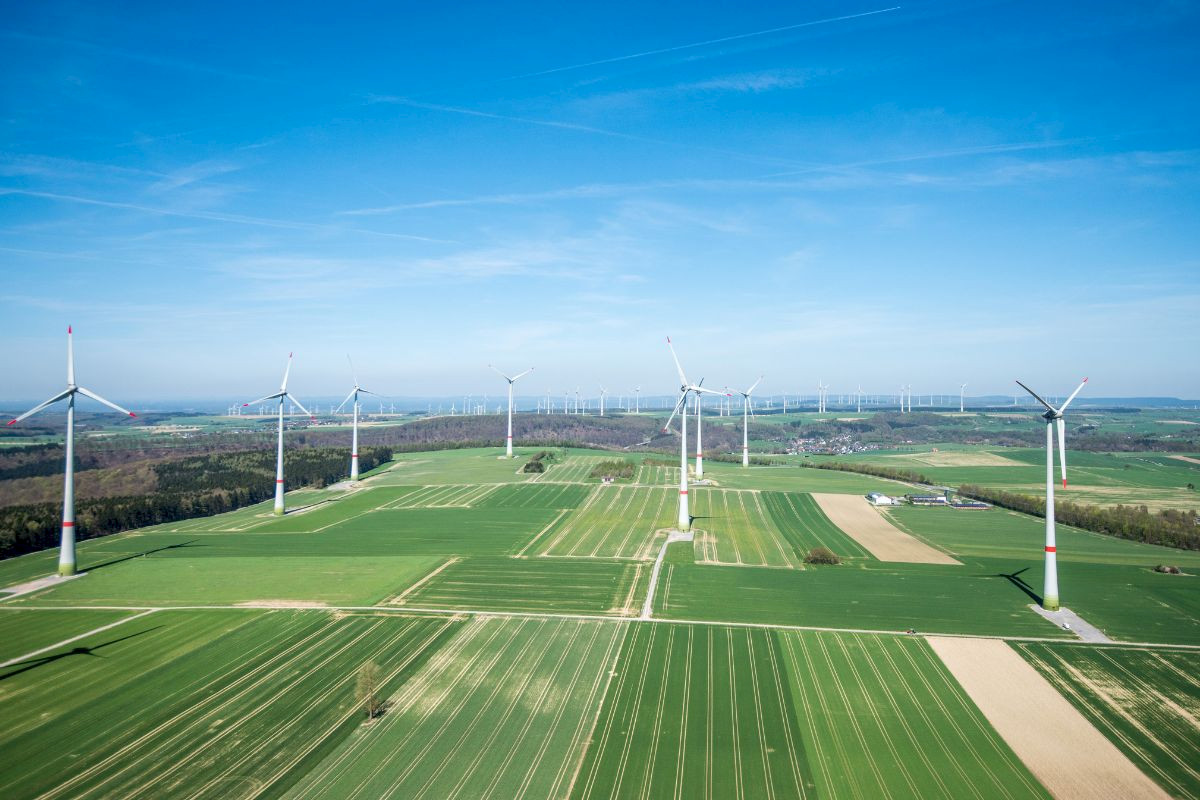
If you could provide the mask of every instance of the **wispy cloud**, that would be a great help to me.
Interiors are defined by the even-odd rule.
[[[897,10],[901,7],[897,6],[853,14],[816,20],[784,26],[677,45],[602,59],[551,68],[509,77],[504,80],[514,80],[541,76],[609,64],[613,64],[653,56],[700,48],[759,37],[827,24],[872,16]]]
[[[51,45],[55,47],[69,47],[109,58],[118,58],[161,67],[222,77],[237,81],[247,81],[279,82],[274,79],[263,76],[226,70],[198,62],[166,57],[126,50],[83,40],[57,36],[48,36],[15,31],[0,31],[0,37],[16,40]]]
[[[452,243],[447,240],[409,234],[343,227],[325,224],[257,217],[217,212],[187,211],[85,197],[46,192],[17,189],[0,189],[0,195],[17,195],[73,203],[133,211],[157,215],[272,228],[319,231],[329,233],[352,233],[389,238],[435,243]]]
[[[721,148],[660,139],[569,122],[508,115],[468,108],[421,102],[404,97],[372,95],[369,102],[404,105],[422,109],[522,124],[539,126],[673,148],[708,152],[760,163],[795,164],[790,160],[745,153]]]

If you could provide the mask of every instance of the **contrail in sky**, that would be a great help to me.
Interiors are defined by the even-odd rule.
[[[877,10],[801,23],[759,31],[740,34],[709,40],[636,53],[513,76],[502,80],[513,80],[540,76],[594,66],[613,63],[733,41],[841,21],[881,14],[901,8],[897,6]]]

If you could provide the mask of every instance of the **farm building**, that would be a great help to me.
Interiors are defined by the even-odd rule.
[[[878,506],[887,505],[893,505],[897,504],[897,501],[891,497],[878,492],[872,492],[866,495],[867,499],[874,505]]]
[[[947,505],[948,501],[946,497],[942,495],[911,495],[906,495],[906,499],[913,505],[925,505],[929,506],[938,505]]]
[[[965,510],[985,510],[991,508],[990,504],[978,501],[960,501],[950,503],[950,508]]]

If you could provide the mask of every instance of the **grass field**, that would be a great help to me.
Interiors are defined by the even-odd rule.
[[[450,564],[434,577],[405,596],[400,604],[417,608],[488,610],[511,612],[549,612],[583,614],[631,615],[639,609],[646,593],[650,566],[629,561],[486,558],[466,558]]]
[[[448,619],[433,619],[276,613],[258,617],[167,666],[123,687],[121,696],[104,698],[44,725],[5,746],[6,756],[28,762],[36,758],[38,768],[22,771],[19,780],[0,785],[0,794],[15,796],[37,791],[44,798],[175,796],[222,798],[252,788],[258,792],[294,779],[294,772],[350,731],[359,712],[354,700],[355,669],[366,661],[378,662],[388,684],[397,685],[454,622]]]
[[[814,548],[823,547],[843,558],[870,558],[870,554],[859,544],[834,525],[821,510],[810,494],[769,492],[763,492],[760,496],[762,504],[768,512],[775,527],[791,546],[796,555],[801,559]]]
[[[588,736],[624,632],[624,623],[527,620],[476,620],[468,624],[394,696],[388,712],[374,724],[360,726],[343,745],[320,762],[288,796],[294,799],[320,797],[423,800],[548,798],[565,796],[574,774],[577,753]]]
[[[705,489],[693,493],[691,510],[696,537],[697,560],[702,562],[802,569],[802,558],[779,532],[771,514],[764,506],[758,492]]]
[[[641,624],[630,631],[584,765],[571,797],[577,799],[642,797],[721,798],[813,797],[813,770],[806,755],[791,702],[786,672],[771,631],[673,625]]]
[[[1128,648],[1085,648],[1014,642],[1013,646],[1105,735],[1164,790],[1177,797],[1200,797],[1200,653],[1193,651],[1151,650]]]
[[[912,627],[924,633],[960,633],[993,635],[1061,637],[1065,634],[1028,610],[1029,598],[1000,574],[956,566],[912,565],[866,569],[849,566],[814,567],[803,571],[670,563],[664,567],[655,601],[655,613],[665,618],[892,631],[902,631]]]
[[[0,610],[0,662],[9,660],[114,622],[130,617],[132,612],[99,609],[71,610],[34,610],[3,606]]]
[[[781,657],[787,667],[807,751],[822,756],[811,760],[819,797],[869,799],[883,797],[942,798],[1045,798],[1047,793],[1005,745],[922,639],[838,633],[777,632]]]
[[[677,490],[626,486],[602,486],[594,489],[578,509],[566,516],[538,542],[537,550],[542,555],[588,558],[622,558],[646,560],[653,559],[665,534],[656,535],[656,531],[673,526],[677,519]]]

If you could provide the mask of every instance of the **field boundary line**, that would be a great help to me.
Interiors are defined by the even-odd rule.
[[[399,594],[384,600],[381,605],[386,606],[390,606],[394,605],[399,606],[404,604],[401,601],[408,595],[436,576],[445,569],[453,564],[461,562],[462,558],[458,556],[453,556],[440,565],[436,567],[426,575]]]
[[[931,636],[929,645],[1004,741],[1053,796],[1060,798],[1168,798],[1168,794],[1139,768],[1031,664],[1006,643],[993,641],[965,641]],[[1040,720],[1038,725],[1029,725],[1031,719]]]
[[[88,631],[8,660],[0,664],[0,669],[5,668],[82,639],[92,635],[118,626],[153,613],[159,609],[149,609]]]
[[[325,606],[247,603],[240,605],[227,604],[154,606],[140,605],[43,606],[23,605],[0,607],[0,614],[9,609],[50,611],[67,610],[114,610],[137,611],[192,610],[285,610],[315,612],[335,612],[342,611],[402,614],[425,614],[491,617],[589,619],[612,622],[620,621],[645,621],[661,623],[790,631],[803,631],[876,634],[907,638],[945,638],[990,640],[1012,642],[1040,642],[1070,646],[1129,648],[1193,651],[1200,650],[1200,644],[1114,641],[1110,644],[1089,643],[1076,639],[977,633],[927,632],[912,634],[899,630],[844,628],[796,625],[792,624],[653,617],[646,621],[632,615],[626,616],[581,613],[496,610],[477,608],[447,608],[408,606],[403,607],[332,605]]]

